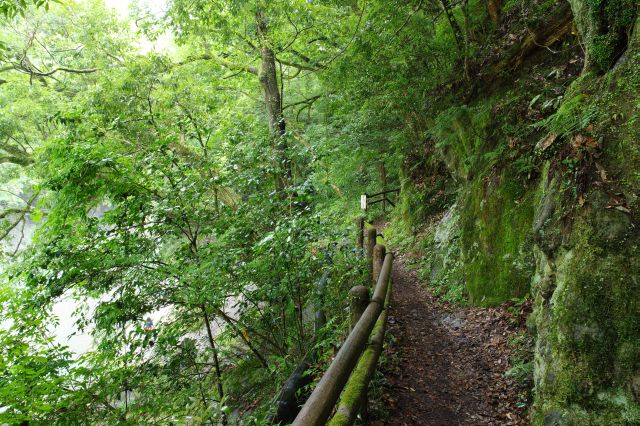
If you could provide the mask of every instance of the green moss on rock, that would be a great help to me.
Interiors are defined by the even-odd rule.
[[[531,250],[532,240],[531,224],[533,219],[533,194],[507,169],[500,174],[494,173],[487,176],[479,176],[467,189],[463,197],[461,213],[461,239],[466,287],[472,303],[483,305],[497,304],[514,297],[521,297],[527,293],[534,267]]]
[[[492,121],[491,113],[492,101],[488,100],[473,106],[464,105],[452,107],[439,114],[431,131],[432,136],[437,142],[436,146],[441,156],[456,178],[466,179],[481,166],[481,154],[489,148],[488,129]]]
[[[514,115],[515,121],[494,112],[513,110],[523,98],[537,99],[519,90],[506,91],[468,105],[450,107],[434,119],[429,137],[436,141],[437,155],[445,162],[458,188],[455,203],[428,226],[422,241],[424,257],[422,268],[428,272],[429,281],[446,297],[453,298],[461,287],[471,303],[485,305],[494,304],[531,291],[534,298],[534,312],[528,322],[536,336],[534,367],[535,397],[531,420],[537,425],[640,425],[640,171],[640,97],[640,23],[637,0],[570,0],[578,30],[586,47],[586,72],[564,91],[559,109],[553,115],[543,115],[535,126],[522,125],[522,116]],[[540,179],[524,175],[514,164],[531,158],[525,150],[548,132],[558,135],[552,147],[533,159]],[[576,142],[587,137],[592,145],[588,149]],[[515,134],[520,145],[506,143]],[[409,212],[415,207],[407,204],[404,211]],[[507,130],[508,124],[518,131]],[[497,108],[504,103],[510,108]],[[536,141],[524,140],[536,136]]]
[[[634,118],[640,108],[638,97],[640,60],[637,49],[626,52],[626,61],[603,77],[585,76],[570,91],[590,92],[588,107],[595,112],[592,129],[600,136],[602,145],[596,160],[601,171],[594,179],[599,183],[582,196],[583,206],[576,205],[576,200],[566,196],[567,177],[546,165],[534,222],[537,266],[532,288],[535,306],[532,321],[537,335],[535,353],[535,402],[533,412],[533,425],[623,425],[640,424],[640,258],[640,237],[637,208],[639,184],[637,169],[640,159],[637,143],[640,125]],[[626,207],[612,205],[613,196],[624,198]]]
[[[456,203],[446,210],[444,215],[435,225],[431,234],[422,241],[422,251],[425,255],[421,269],[422,275],[438,295],[448,302],[463,302],[467,299],[463,270],[464,265],[461,254],[460,237],[460,206]]]
[[[616,60],[626,49],[628,41],[628,36],[636,20],[638,4],[636,0],[570,0],[576,24],[585,44],[585,70],[594,71],[599,74],[603,74],[611,68]]]
[[[629,240],[617,250],[612,250],[601,234],[601,220],[588,208],[577,219],[572,232],[570,247],[561,249],[557,256],[550,258],[538,250],[539,272],[535,281],[535,324],[537,332],[535,380],[536,394],[535,424],[549,424],[549,418],[555,419],[551,424],[633,424],[640,421],[637,402],[633,394],[632,382],[640,367],[640,282],[636,277],[640,276],[640,259],[633,255],[638,243]],[[619,222],[629,224],[622,216]],[[624,215],[620,211],[611,215]]]

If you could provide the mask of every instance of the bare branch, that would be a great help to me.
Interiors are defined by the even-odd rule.
[[[291,107],[304,104],[308,106],[312,104],[322,96],[323,95],[318,95],[310,98],[306,98],[303,100],[289,104],[283,107],[283,111],[284,110]]]
[[[29,211],[30,210],[29,206],[24,208],[10,208],[3,210],[5,211],[0,212],[0,219],[4,219],[8,216],[15,214],[19,214],[24,213]]]
[[[37,76],[45,77],[50,76],[60,71],[70,73],[83,74],[87,74],[92,73],[98,71],[98,68],[80,69],[75,69],[64,67],[58,67],[48,72],[37,72],[32,70],[29,72]]]
[[[309,26],[299,29],[295,23],[293,21],[288,13],[287,14],[287,18],[290,23],[294,28],[296,32],[291,41],[284,46],[283,48],[279,49],[278,53],[280,53],[287,50],[289,47],[293,45],[299,36],[299,35],[305,31],[312,29],[314,26],[313,24]]]
[[[10,224],[8,228],[4,230],[0,236],[0,241],[4,240],[10,233],[14,228],[24,220],[27,213],[31,211],[32,204],[36,199],[39,194],[39,191],[33,193],[29,200],[26,202],[26,206],[22,209],[8,209],[3,212],[0,218],[4,218],[12,214],[19,214],[19,216],[14,222]]]
[[[180,66],[193,62],[201,60],[206,60],[204,61],[212,60],[217,62],[224,67],[230,70],[234,71],[247,72],[258,76],[258,71],[256,67],[249,65],[237,64],[220,57],[213,55],[208,54],[204,54],[197,57],[190,58],[184,61],[178,62],[177,65]]]
[[[421,9],[423,0],[420,0],[416,6],[412,11],[407,17],[403,23],[394,33],[396,37],[403,29],[408,23],[415,14]]]
[[[293,67],[301,70],[310,71],[318,71],[324,68],[324,66],[314,66],[301,64],[288,61],[280,59],[281,58],[276,58],[276,61],[281,64],[287,66]]]
[[[6,163],[10,163],[25,166],[29,165],[33,163],[33,159],[27,156],[22,156],[6,155],[4,156],[0,156],[0,164]]]

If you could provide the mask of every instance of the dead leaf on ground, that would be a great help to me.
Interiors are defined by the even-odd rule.
[[[550,132],[542,139],[536,144],[536,150],[540,151],[544,151],[545,150],[555,142],[558,136],[557,134]]]
[[[606,170],[598,163],[596,161],[595,165],[600,177],[603,182],[608,182],[608,178]]]
[[[631,213],[630,209],[629,209],[625,207],[620,205],[621,206],[616,206],[614,207],[615,209],[628,214],[632,214]]]
[[[594,138],[590,136],[586,136],[581,134],[578,134],[572,138],[571,143],[573,148],[577,150],[583,148],[594,148],[598,147],[598,141]]]

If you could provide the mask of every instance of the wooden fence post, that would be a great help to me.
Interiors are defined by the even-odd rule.
[[[350,326],[351,330],[352,330],[369,304],[369,289],[362,285],[352,287],[349,293],[350,301]]]
[[[358,248],[363,249],[364,241],[364,222],[365,220],[363,216],[357,218],[356,223],[356,243]]]
[[[375,288],[384,260],[386,252],[385,245],[376,244],[374,247],[372,257],[372,286]]]
[[[373,251],[376,244],[377,234],[377,230],[374,228],[370,228],[366,230],[365,251],[368,267],[368,276],[369,280],[372,276],[373,270]]]

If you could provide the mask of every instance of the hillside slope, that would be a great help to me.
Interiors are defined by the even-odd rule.
[[[531,294],[535,309],[528,322],[535,341],[533,369],[535,382],[532,424],[620,425],[640,423],[640,261],[638,257],[640,230],[638,225],[640,104],[640,22],[635,1],[598,1],[574,0],[566,2],[528,3],[530,18],[524,30],[517,19],[507,13],[502,17],[497,40],[516,40],[486,56],[473,82],[450,86],[458,96],[443,95],[437,113],[427,120],[429,129],[423,143],[406,152],[403,168],[403,202],[395,220],[396,242],[412,245],[421,254],[421,269],[442,297],[487,306]]]

